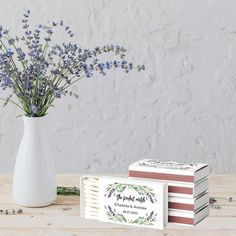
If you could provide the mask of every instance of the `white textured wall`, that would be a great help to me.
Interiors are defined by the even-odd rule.
[[[142,158],[155,158],[179,160],[209,162],[217,173],[236,172],[236,13],[236,1],[208,0],[92,0],[57,0],[37,1],[0,0],[0,24],[8,25],[11,30],[18,32],[22,11],[28,8],[32,10],[32,24],[61,18],[71,25],[76,35],[76,39],[82,46],[89,47],[111,43],[119,43],[129,49],[129,59],[146,65],[147,69],[144,73],[132,73],[128,76],[118,71],[111,73],[106,77],[96,76],[93,80],[85,79],[74,88],[81,95],[79,100],[68,98],[60,100],[50,111],[47,128],[55,155],[57,172],[81,172],[85,173],[104,172],[126,172],[129,163]],[[14,106],[0,109],[0,172],[12,172],[16,154],[23,130],[22,118],[14,118],[20,113]]]

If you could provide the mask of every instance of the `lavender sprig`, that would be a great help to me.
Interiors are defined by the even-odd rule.
[[[75,187],[67,187],[61,186],[57,186],[57,194],[60,195],[73,195],[80,196],[80,189],[74,186]]]
[[[29,20],[31,11],[27,10],[23,15],[22,24],[23,35],[20,37],[12,37],[7,29],[3,28],[0,24],[0,85],[3,90],[10,89],[12,93],[8,98],[0,98],[5,101],[4,106],[10,102],[13,103],[23,110],[25,116],[38,117],[46,115],[54,100],[68,95],[78,98],[78,94],[73,93],[69,88],[83,78],[92,78],[97,72],[105,76],[110,69],[120,69],[127,73],[135,69],[139,72],[146,69],[144,65],[135,65],[125,59],[127,51],[124,47],[117,45],[107,45],[100,47],[96,47],[91,50],[86,48],[82,48],[77,44],[70,41],[74,34],[69,26],[62,21],[58,22],[54,21],[49,25],[45,25],[39,24],[36,28],[31,28]],[[61,28],[68,36],[68,41],[61,44],[53,41],[54,29],[57,27]],[[112,54],[114,55],[115,59],[103,62],[99,59],[102,54]],[[15,101],[13,95],[19,100]]]

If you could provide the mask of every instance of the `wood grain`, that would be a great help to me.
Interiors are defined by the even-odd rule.
[[[120,235],[143,236],[167,236],[210,235],[218,236],[222,235],[227,236],[236,235],[236,201],[229,202],[227,199],[231,197],[236,200],[236,175],[210,176],[210,187],[209,189],[210,196],[226,198],[226,199],[217,199],[216,205],[220,205],[220,209],[211,208],[209,217],[194,227],[169,224],[166,230],[161,231],[130,227],[120,225],[98,222],[99,221],[80,219],[79,197],[73,196],[58,196],[54,205],[43,208],[25,208],[17,206],[13,201],[11,196],[12,180],[12,175],[0,175],[0,209],[14,209],[23,208],[23,215],[0,215],[0,236],[13,236],[17,235],[28,236],[49,235],[62,236],[78,236],[85,235],[104,236],[109,235],[122,236]],[[62,174],[57,176],[57,184],[63,186],[78,186],[80,175],[74,174]]]

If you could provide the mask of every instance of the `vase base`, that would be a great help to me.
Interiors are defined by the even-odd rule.
[[[26,203],[15,200],[15,203],[19,205],[19,206],[31,208],[37,208],[46,207],[54,204],[56,199],[56,197],[54,200],[46,202],[34,204],[35,203]]]

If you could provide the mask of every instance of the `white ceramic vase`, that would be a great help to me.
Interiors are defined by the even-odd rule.
[[[17,204],[28,207],[41,207],[46,206],[51,204],[55,201],[56,197],[56,184],[54,163],[50,146],[48,140],[47,135],[45,135],[45,125],[44,125],[47,120],[46,116],[42,117],[23,117],[24,125],[24,133],[19,148],[15,165],[14,173],[13,188],[13,198]]]

